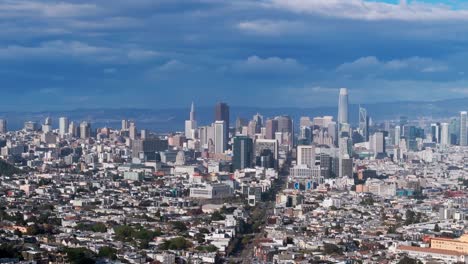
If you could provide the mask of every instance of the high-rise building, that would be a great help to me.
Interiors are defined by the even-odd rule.
[[[275,134],[278,130],[278,121],[275,119],[268,119],[265,124],[266,129],[266,133],[265,138],[268,139],[273,139],[275,138]]]
[[[269,168],[275,168],[277,164],[278,154],[278,141],[273,139],[258,139],[256,140],[255,141],[255,149],[256,165],[259,166]]]
[[[76,124],[72,121],[69,126],[68,133],[73,137],[78,137],[79,133],[79,127],[75,125]]]
[[[185,121],[185,135],[187,139],[195,139],[195,132],[197,128],[197,124],[196,120],[195,109],[194,103],[192,102],[190,114],[190,119]]]
[[[375,132],[370,138],[370,147],[373,152],[374,152],[375,156],[380,155],[378,154],[383,154],[386,152],[385,147],[385,140],[384,133],[382,132]]]
[[[279,131],[277,132],[288,133],[292,133],[293,129],[292,124],[292,119],[288,116],[279,116],[275,118],[277,122],[278,126],[277,130]]]
[[[135,140],[137,137],[137,128],[135,122],[131,121],[133,122],[130,122],[129,129],[129,137],[131,140]]]
[[[237,117],[236,122],[236,133],[241,134],[242,134],[243,127],[248,125],[248,121],[247,123],[246,119],[239,117]]]
[[[434,123],[432,124],[431,125],[431,134],[432,142],[436,143],[440,143],[440,136],[441,130],[440,123]]]
[[[462,111],[460,114],[460,136],[459,143],[460,141],[460,146],[467,146],[467,113],[466,111]]]
[[[255,138],[256,132],[257,124],[255,120],[250,120],[247,127],[247,135],[252,138]]]
[[[66,133],[67,135],[69,128],[69,121],[67,117],[60,117],[59,120],[59,134],[62,138]]]
[[[400,126],[396,126],[395,128],[394,141],[394,145],[398,145],[397,146],[400,144],[401,134],[401,128]]]
[[[301,127],[300,128],[300,133],[299,138],[303,144],[308,145],[312,144],[313,136],[311,127],[307,126],[303,126]]]
[[[344,123],[348,123],[348,92],[347,88],[341,88],[340,91],[339,95],[338,114],[338,124],[340,125]]]
[[[48,116],[45,120],[44,124],[42,126],[42,131],[45,133],[51,132],[52,130],[52,119],[49,117]]]
[[[24,123],[24,130],[29,131],[35,131],[39,130],[39,127],[37,122],[32,121],[28,121]]]
[[[443,146],[449,146],[450,144],[449,123],[441,123],[441,129],[440,140],[440,144]]]
[[[240,170],[246,168],[250,168],[252,164],[253,160],[253,141],[250,137],[244,136],[238,136],[234,138],[233,143],[233,166],[234,170]]]
[[[253,116],[253,119],[256,123],[256,133],[261,133],[261,128],[262,128],[264,124],[263,123],[263,116],[261,116],[258,112],[257,114]]]
[[[224,153],[227,148],[227,141],[225,136],[226,134],[226,130],[227,130],[225,121],[221,120],[217,121],[215,121],[214,125],[213,123],[214,129],[214,139],[215,153]]]
[[[230,115],[229,106],[225,103],[221,102],[215,105],[215,121],[224,121],[225,131],[225,135],[224,139],[226,146],[229,139],[229,133],[230,119]]]
[[[133,141],[132,142],[132,155],[133,157],[142,158],[146,160],[155,160],[157,155],[156,156],[156,152],[159,152],[164,151],[168,149],[168,140],[165,140],[157,138],[149,138],[145,139],[137,139]]]
[[[128,130],[129,127],[128,120],[124,119],[121,121],[121,130],[124,131]]]
[[[316,165],[315,164],[315,146],[311,145],[301,145],[297,147],[297,165],[306,165],[310,168],[311,168]]]
[[[365,108],[359,107],[359,131],[364,139],[365,141],[369,141],[369,117]]]
[[[90,137],[91,135],[91,126],[89,122],[83,121],[80,125],[80,138],[85,139]]]
[[[7,131],[7,121],[4,119],[0,119],[0,133],[6,133]]]

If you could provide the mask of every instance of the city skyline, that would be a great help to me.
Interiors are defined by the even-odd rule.
[[[183,107],[198,97],[197,105],[204,106],[216,101],[230,101],[230,105],[287,106],[307,105],[328,106],[335,103],[333,96],[341,86],[353,90],[353,104],[409,100],[435,100],[464,97],[468,94],[468,83],[465,72],[468,41],[465,37],[466,6],[452,1],[350,1],[298,0],[285,2],[272,0],[227,2],[207,1],[117,1],[110,7],[103,1],[60,2],[31,0],[7,1],[0,1],[3,22],[9,30],[0,35],[0,56],[4,70],[0,72],[4,102],[0,106],[0,111],[13,110],[18,107],[27,110],[60,110],[84,107],[118,107],[124,97],[126,107],[156,108]]]

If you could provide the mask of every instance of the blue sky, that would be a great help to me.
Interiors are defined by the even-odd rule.
[[[357,103],[369,103],[402,100],[435,100],[468,96],[468,5],[463,1],[390,1],[336,0],[246,0],[227,1],[215,0],[113,0],[50,1],[46,0],[0,0],[0,86],[1,96],[0,111],[13,110],[55,110],[88,107],[121,107],[162,108],[186,106],[193,100],[199,105],[211,105],[220,100],[226,101],[233,105],[254,105],[264,107],[287,106],[310,107],[336,104],[338,89],[344,86],[350,88],[350,101]]]

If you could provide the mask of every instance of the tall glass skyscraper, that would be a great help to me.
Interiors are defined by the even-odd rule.
[[[338,124],[340,125],[344,123],[348,123],[348,92],[347,88],[342,88],[341,87],[339,96],[338,115]]]
[[[367,111],[365,108],[359,107],[359,131],[363,137],[365,141],[369,141],[369,118],[367,112]]]
[[[460,138],[459,143],[460,141],[460,146],[467,146],[467,126],[466,128],[467,122],[467,113],[466,111],[462,111],[460,114]]]

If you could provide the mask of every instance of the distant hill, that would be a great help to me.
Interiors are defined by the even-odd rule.
[[[137,127],[159,132],[180,131],[184,129],[184,122],[189,116],[189,105],[185,108],[159,109],[137,109],[133,108],[123,109],[80,109],[63,111],[37,112],[0,112],[0,118],[7,118],[10,129],[20,129],[25,121],[31,120],[41,122],[48,116],[53,117],[53,126],[58,128],[58,117],[67,116],[70,120],[79,121],[84,120],[91,121],[93,128],[107,126],[120,129],[121,119],[131,119],[137,121]],[[401,115],[407,116],[411,119],[422,117],[445,118],[458,116],[459,111],[468,110],[468,98],[453,99],[429,102],[419,101],[362,104],[374,121],[396,119]],[[312,105],[306,108],[298,107],[275,107],[265,108],[250,106],[246,107],[238,106],[231,106],[231,126],[238,116],[249,119],[258,112],[266,117],[273,117],[279,115],[290,115],[298,123],[300,116],[316,116],[329,115],[336,116],[337,107],[316,107]],[[213,120],[214,112],[213,107],[196,107],[198,125],[210,124]],[[358,104],[351,104],[349,108],[350,122],[356,124],[358,120]]]

